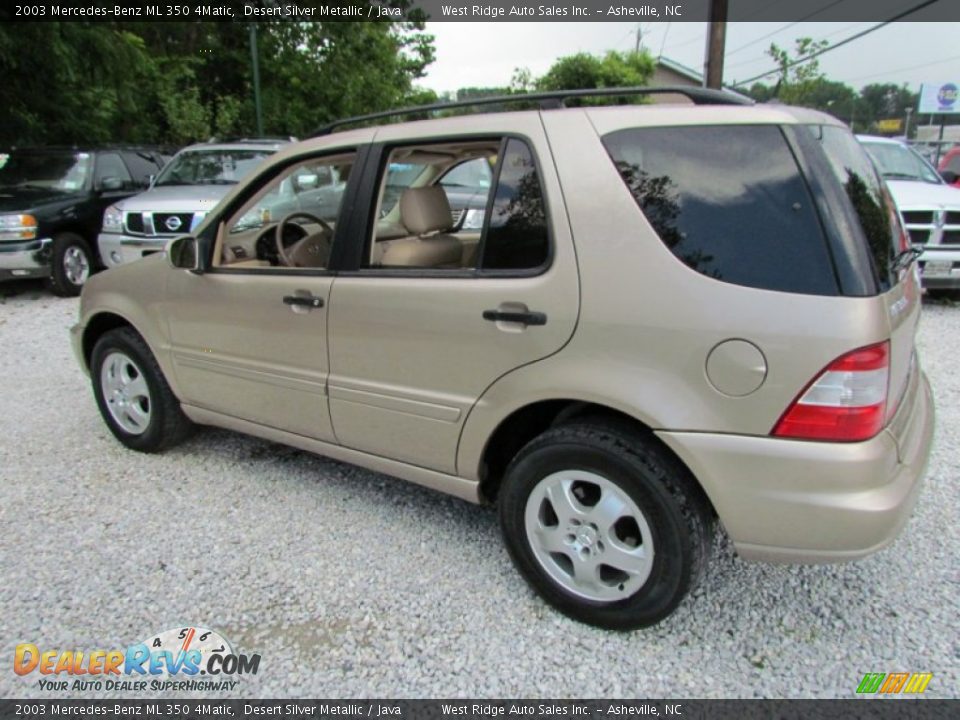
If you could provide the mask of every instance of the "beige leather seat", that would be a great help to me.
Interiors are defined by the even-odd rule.
[[[452,227],[451,209],[444,190],[438,185],[416,188],[407,188],[400,197],[400,220],[411,236],[377,244],[382,246],[382,254],[376,263],[385,267],[460,268],[463,247],[457,237],[442,233]]]

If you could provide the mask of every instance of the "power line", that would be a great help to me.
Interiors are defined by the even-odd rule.
[[[688,45],[694,42],[705,42],[705,35],[699,35],[685,41],[675,44],[671,46],[671,52],[677,49]]]
[[[664,48],[672,23],[668,20],[665,30],[663,38],[661,43],[659,52],[658,59],[663,57],[663,52]]]
[[[768,38],[809,19],[835,6],[847,1],[848,0],[834,0],[827,5],[798,19],[783,26],[752,41],[740,46],[726,54],[727,57],[756,44]]]
[[[777,73],[806,62],[814,58],[845,45],[922,9],[939,2],[939,0],[926,0],[902,12],[887,20],[829,46],[818,50],[784,65],[780,68],[774,69],[734,84],[733,87],[738,87]]]
[[[730,69],[763,61],[768,60],[766,53],[763,56],[755,57],[732,64],[725,64],[726,69]],[[868,23],[861,22],[857,22],[845,26],[820,38],[821,40],[825,40],[856,27],[860,27]]]
[[[869,79],[886,75],[914,70],[953,61],[960,60],[960,55],[952,57],[924,63],[907,67],[903,67],[883,72],[870,74],[849,79],[845,82],[855,82],[860,80]]]

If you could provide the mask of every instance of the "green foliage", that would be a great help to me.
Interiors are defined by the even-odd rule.
[[[788,104],[812,108],[831,114],[849,124],[857,131],[876,131],[878,120],[904,117],[907,108],[917,108],[918,94],[910,91],[904,86],[889,84],[874,84],[863,87],[859,93],[846,83],[827,80],[816,59],[797,65],[791,65],[797,60],[827,46],[826,41],[815,41],[807,37],[796,40],[793,54],[773,44],[767,53],[775,60],[780,68],[776,85],[772,86],[761,83],[754,83],[745,93],[759,102],[779,101]]]
[[[0,104],[4,109],[4,122],[0,124],[0,146],[59,143],[154,142],[182,144],[219,135],[252,135],[256,133],[249,23],[177,23],[51,22],[47,23],[0,23]],[[412,102],[431,102],[437,95],[412,85],[434,58],[433,39],[418,22],[265,22],[256,24],[264,126],[266,134],[303,136],[324,123],[340,117],[377,111]],[[391,5],[407,9],[409,0],[392,0]]]
[[[585,53],[580,53],[560,58],[549,69],[535,84],[537,90],[587,89],[646,85],[654,72],[654,61],[648,53],[622,52],[610,51],[601,57]],[[518,79],[516,70],[513,78]]]

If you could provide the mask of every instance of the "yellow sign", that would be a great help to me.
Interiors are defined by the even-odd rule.
[[[901,119],[883,119],[878,122],[878,130],[885,132],[896,132],[902,130],[903,120]]]

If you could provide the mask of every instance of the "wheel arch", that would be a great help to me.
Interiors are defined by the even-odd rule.
[[[108,311],[101,311],[91,316],[84,329],[82,337],[82,346],[83,359],[86,367],[89,372],[93,350],[97,342],[103,335],[112,330],[123,327],[129,327],[143,337],[145,336],[126,318],[114,312]]]
[[[568,422],[572,420],[589,418],[617,425],[635,433],[641,434],[656,445],[689,473],[711,513],[716,516],[715,510],[702,484],[687,464],[665,443],[659,438],[650,426],[637,418],[623,411],[599,402],[567,398],[535,401],[515,409],[498,423],[484,445],[479,464],[479,494],[482,502],[495,503],[506,467],[519,450],[536,437],[548,429]]]

